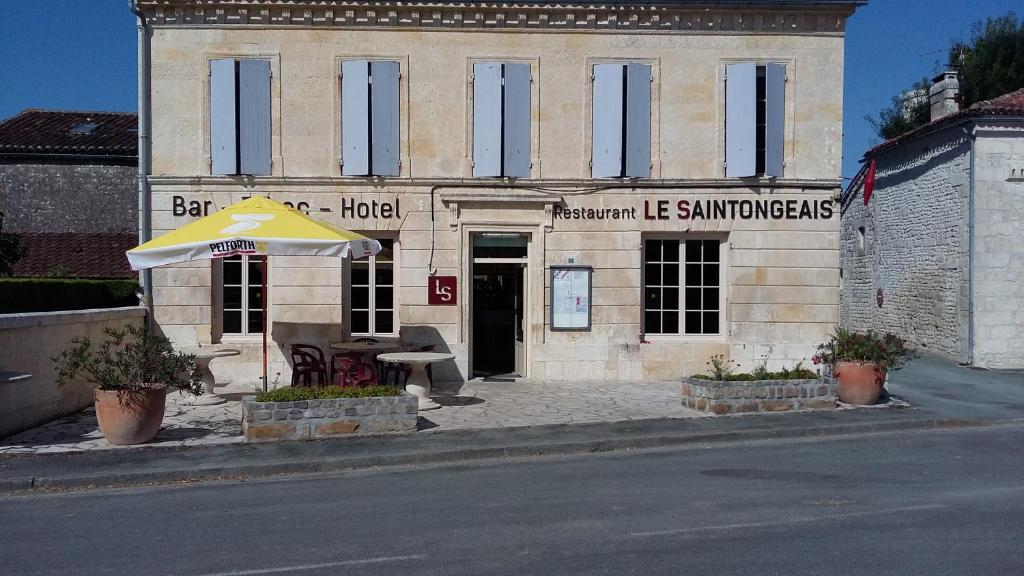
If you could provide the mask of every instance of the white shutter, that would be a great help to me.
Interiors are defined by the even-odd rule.
[[[210,61],[210,128],[211,174],[216,175],[233,175],[238,173],[237,158],[236,87],[235,59],[218,59]]]
[[[756,100],[757,72],[755,63],[741,63],[726,65],[726,177],[750,177],[756,175]]]
[[[342,142],[342,175],[370,175],[369,155],[370,151],[369,132],[369,62],[364,60],[342,62],[342,100],[341,104]]]
[[[626,146],[625,176],[646,178],[650,176],[651,151],[651,67],[645,64],[629,63],[627,67],[626,116],[625,126],[626,134]]]
[[[594,178],[611,177],[618,177],[622,176],[623,96],[623,74],[624,66],[620,64],[595,64],[594,69],[592,135],[592,174]]]
[[[529,64],[504,64],[504,116],[503,120],[504,136],[504,164],[503,175],[511,177],[530,177],[530,99],[531,95],[530,68]]]
[[[372,82],[370,107],[372,111],[371,126],[371,146],[372,174],[386,176],[399,176],[399,63],[391,61],[375,61],[370,63],[370,71]]]
[[[239,93],[239,124],[240,174],[255,175],[269,175],[271,171],[271,113],[270,90],[270,61],[255,59],[244,59],[239,61],[238,89]]]
[[[502,163],[501,114],[502,103],[501,78],[502,65],[498,63],[475,63],[474,69],[473,92],[474,96],[473,113],[473,175],[477,177],[488,177],[501,176]]]
[[[765,137],[766,155],[765,172],[767,176],[778,177],[783,176],[784,162],[785,96],[786,71],[784,65],[776,64],[767,64],[766,69],[766,132]]]

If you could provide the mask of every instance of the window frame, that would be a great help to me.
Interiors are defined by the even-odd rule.
[[[532,179],[541,177],[541,147],[539,117],[539,100],[540,58],[504,57],[496,54],[496,56],[472,56],[466,59],[464,111],[465,126],[464,137],[464,162],[463,171],[464,177],[476,180],[497,179]],[[475,65],[488,63],[499,64],[521,64],[529,66],[530,77],[529,98],[530,115],[529,120],[529,169],[527,176],[475,176],[475,132],[476,128],[475,117]],[[504,138],[501,145],[504,149]],[[504,175],[504,165],[502,171]]]
[[[620,181],[657,179],[661,178],[660,103],[661,99],[660,84],[661,57],[649,58],[640,57],[632,58],[589,56],[585,58],[586,80],[583,84],[581,98],[585,105],[582,110],[581,125],[584,129],[583,138],[584,153],[581,158],[581,172],[584,178],[600,181]],[[613,177],[595,177],[593,171],[594,139],[594,89],[595,66],[601,64],[641,64],[649,66],[651,78],[650,94],[649,167],[649,175],[644,177],[631,176]]]
[[[376,327],[376,313],[378,309],[376,305],[376,255],[356,261],[349,259],[343,259],[343,301],[345,305],[344,316],[346,333],[350,336],[359,337],[375,337],[394,338],[399,336],[400,332],[399,312],[400,306],[400,246],[399,237],[392,235],[376,235],[371,232],[361,232],[367,236],[382,242],[387,241],[392,241],[392,281],[391,285],[392,293],[392,332],[379,332]],[[368,331],[364,332],[353,330],[352,314],[356,311],[353,306],[352,287],[353,274],[352,265],[362,266],[365,261],[368,272],[368,297],[366,310],[368,314]]]
[[[728,336],[728,283],[728,238],[720,234],[706,233],[688,233],[686,234],[645,234],[641,236],[640,285],[640,332],[645,340],[654,341],[691,341],[695,340],[724,341]],[[717,241],[719,245],[718,307],[718,317],[719,331],[715,333],[687,334],[685,330],[685,291],[687,287],[685,272],[685,244],[687,240],[704,241]],[[647,307],[646,300],[647,280],[646,276],[647,258],[647,242],[651,240],[669,240],[677,242],[679,246],[679,275],[676,286],[679,291],[678,299],[678,333],[647,333],[646,319]],[[659,285],[664,288],[664,284]]]
[[[279,53],[256,53],[250,54],[228,53],[207,53],[205,57],[204,92],[201,102],[205,129],[201,136],[202,140],[200,147],[205,153],[205,166],[198,171],[214,177],[230,178],[242,176],[259,178],[275,175],[280,165],[280,107],[278,101],[280,94],[274,79],[279,76]],[[267,131],[269,136],[268,150],[269,166],[266,174],[253,174],[242,171],[240,111],[238,66],[242,60],[255,60],[267,62],[269,66],[268,108],[269,112]],[[218,173],[214,171],[213,136],[215,121],[213,111],[213,63],[219,60],[234,60],[236,71],[234,88],[235,104],[234,121],[235,135],[235,169],[233,173]]]
[[[720,121],[721,136],[718,143],[722,146],[720,157],[722,162],[721,166],[724,177],[731,179],[747,179],[772,180],[786,178],[792,168],[787,158],[786,142],[791,135],[792,128],[789,124],[793,114],[792,100],[794,96],[791,85],[795,63],[792,59],[775,59],[740,58],[721,61],[719,68],[721,76]],[[737,64],[749,64],[754,66],[754,116],[751,120],[754,124],[754,174],[745,176],[730,175],[728,164],[730,151],[728,142],[729,126],[729,108],[728,67]],[[783,67],[781,118],[774,118],[780,123],[778,147],[781,161],[780,173],[776,175],[768,175],[768,124],[773,119],[771,109],[767,106],[768,88],[768,68],[771,65]],[[765,100],[759,99],[759,90],[764,89]],[[759,143],[763,143],[762,153],[758,155]]]
[[[403,149],[403,136],[406,130],[402,125],[403,115],[403,96],[404,62],[398,58],[374,57],[348,57],[337,60],[337,79],[338,107],[336,105],[338,138],[338,171],[341,176],[347,178],[397,178],[403,176]],[[367,101],[367,116],[366,120],[367,134],[367,174],[345,174],[345,117],[344,80],[343,67],[347,62],[366,62],[368,66]],[[375,99],[373,85],[373,66],[376,62],[394,64],[397,68],[395,102],[397,109],[394,124],[397,134],[395,142],[395,158],[397,162],[396,174],[383,174],[381,168],[374,166],[374,140],[373,136],[374,116],[373,112]]]
[[[366,179],[405,178],[409,177],[410,155],[408,136],[410,132],[409,93],[407,82],[409,66],[409,55],[395,54],[335,53],[333,60],[333,107],[331,127],[334,156],[334,174],[346,179]],[[341,72],[343,63],[347,61],[388,62],[397,62],[399,71],[398,84],[398,175],[393,176],[371,175],[343,175],[344,150],[342,142],[343,136],[343,125],[342,108],[343,92]]]
[[[254,286],[250,284],[247,271],[250,255],[240,255],[244,273],[243,283],[239,286],[242,290],[242,324],[243,332],[226,332],[224,318],[225,307],[224,290],[224,263],[227,258],[218,258],[213,260],[213,280],[212,285],[214,290],[213,323],[215,329],[214,342],[247,342],[262,339],[262,332],[252,332],[249,328],[248,314],[251,312],[247,306],[249,289],[253,287],[263,287],[260,285]],[[266,317],[266,326],[270,326],[273,315],[273,307],[271,299],[272,287],[272,267],[269,258],[265,270],[267,277],[266,292],[263,296],[264,300],[264,313]],[[262,258],[268,258],[264,255],[256,255]]]

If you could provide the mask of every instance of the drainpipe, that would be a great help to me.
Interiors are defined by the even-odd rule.
[[[975,217],[976,133],[965,125],[964,131],[968,138],[969,144],[969,153],[968,208],[967,224],[968,234],[968,306],[967,365],[974,365],[974,335],[975,313],[974,292]]]
[[[142,14],[133,0],[129,0],[129,9],[137,17],[138,97],[138,198],[139,220],[138,239],[140,245],[151,239],[151,197],[148,179],[150,172],[151,145],[150,128],[150,31]],[[150,268],[140,272],[142,291],[142,303],[147,311],[147,321],[152,327],[153,317],[152,276]]]

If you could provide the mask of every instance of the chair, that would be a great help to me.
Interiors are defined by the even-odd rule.
[[[388,364],[385,369],[384,382],[390,382],[393,374],[394,385],[399,385],[398,373],[402,373],[403,377],[402,381],[407,381],[413,368],[407,364]],[[435,349],[435,345],[425,345],[414,349],[413,352],[433,352]],[[431,367],[428,363],[426,370],[430,382],[432,385],[432,372]]]
[[[377,385],[376,369],[370,364],[365,362],[349,353],[337,353],[332,356],[331,365],[332,378],[335,385],[343,387],[360,387]]]
[[[294,344],[289,347],[293,365],[291,387],[299,387],[325,386],[328,376],[327,367],[322,350],[315,346],[306,344]],[[315,385],[313,381],[314,375],[316,379]]]

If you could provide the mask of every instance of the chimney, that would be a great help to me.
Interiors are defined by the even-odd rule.
[[[933,84],[929,92],[930,106],[930,120],[933,121],[958,112],[960,98],[958,75],[956,71],[948,70],[933,79]]]

